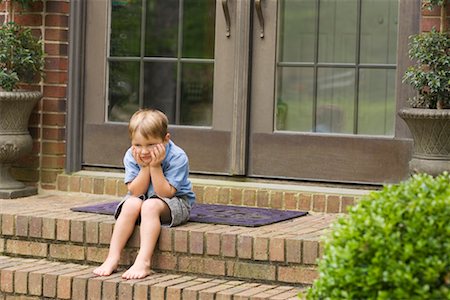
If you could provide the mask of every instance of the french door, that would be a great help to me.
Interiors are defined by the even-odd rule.
[[[403,104],[396,85],[404,59],[397,46],[397,40],[411,33],[412,26],[399,26],[399,19],[408,19],[418,6],[406,0],[143,0],[104,1],[88,1],[87,12],[84,122],[82,163],[85,168],[94,167],[121,168],[123,155],[129,145],[126,123],[133,112],[142,107],[159,108],[169,116],[172,139],[188,152],[192,173],[221,174],[271,178],[286,178],[325,181],[371,183],[394,182],[406,177],[411,144],[396,117],[397,107]]]

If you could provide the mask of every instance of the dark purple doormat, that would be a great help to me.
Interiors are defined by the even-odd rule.
[[[189,221],[192,222],[208,223],[254,227],[262,226],[290,219],[307,215],[307,212],[295,211],[288,211],[272,209],[238,206],[207,204],[201,204],[197,203],[192,208]],[[113,215],[116,207],[119,202],[111,202],[94,205],[70,208],[72,211],[102,214]]]

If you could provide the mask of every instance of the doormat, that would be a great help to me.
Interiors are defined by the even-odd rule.
[[[256,227],[266,225],[304,216],[308,214],[307,212],[261,208],[239,206],[195,203],[191,210],[189,222],[208,223],[230,225],[250,227]],[[87,206],[70,208],[72,211],[94,213],[101,214],[114,215],[115,209],[119,202],[118,201]]]

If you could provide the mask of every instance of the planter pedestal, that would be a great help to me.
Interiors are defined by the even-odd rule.
[[[409,128],[413,137],[414,145],[412,158],[409,164],[411,173],[426,173],[435,176],[445,171],[450,172],[450,109],[444,109],[440,110],[434,109],[424,109],[411,108],[407,109],[403,109],[399,111],[399,116],[405,121]]]
[[[10,92],[0,91],[0,184],[0,199],[7,199],[27,196],[32,195],[37,193],[37,188],[33,187],[27,187],[23,183],[12,178],[9,171],[13,163],[23,156],[31,152],[32,148],[32,139],[28,131],[28,123],[30,115],[37,102],[42,96],[40,92],[32,91],[18,91]]]

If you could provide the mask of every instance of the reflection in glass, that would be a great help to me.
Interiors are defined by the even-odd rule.
[[[149,62],[144,64],[144,107],[148,108],[159,109],[167,115],[170,123],[175,123],[176,117],[175,118],[176,104],[176,86],[177,70],[176,63],[160,62]]]
[[[293,0],[285,0],[281,2],[281,22],[280,37],[280,62],[313,62],[314,58],[315,32],[316,4],[317,0],[307,0],[303,1]]]
[[[215,1],[207,0],[183,0],[183,40],[182,57],[187,58],[206,58],[210,59],[214,57],[215,18]]]
[[[214,65],[212,64],[183,63],[182,66],[181,91],[180,125],[212,126],[212,113],[213,91],[213,79]]]
[[[397,26],[398,4],[398,0],[362,0],[361,35],[361,63],[375,63],[394,64],[396,63],[397,41]]]
[[[108,121],[128,122],[131,116],[139,107],[139,62],[109,62],[109,77],[108,100]]]
[[[384,70],[376,69],[362,69],[360,72],[359,97],[358,114],[358,133],[362,134],[381,135],[394,135],[395,104],[395,69]]]
[[[145,35],[145,56],[168,57],[177,57],[178,33],[179,2],[179,0],[147,0],[147,9]],[[135,30],[139,30],[137,27]]]
[[[112,1],[111,16],[110,54],[110,56],[140,56],[140,37],[141,15],[141,0],[129,0],[127,1]]]
[[[357,23],[357,0],[320,0],[320,7],[319,42],[319,62],[323,62],[344,63],[355,62]]]
[[[313,90],[313,68],[284,67],[279,69],[277,106],[276,109],[276,129],[279,130],[300,131],[311,132],[313,123],[312,117],[314,97]]]
[[[333,133],[353,133],[354,107],[354,98],[355,70],[348,68],[318,68],[317,89],[316,127],[316,132]]]

